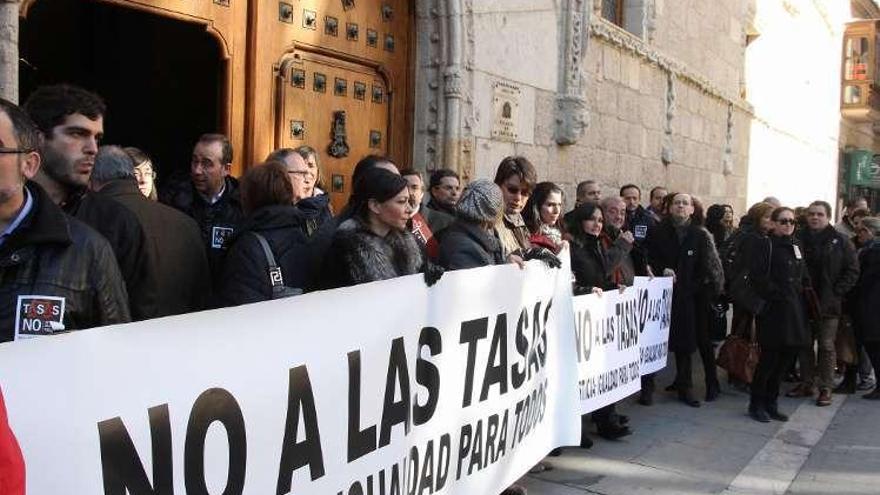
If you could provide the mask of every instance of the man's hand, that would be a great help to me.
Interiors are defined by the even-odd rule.
[[[632,233],[628,231],[624,231],[620,234],[619,238],[622,239],[629,244],[633,244],[634,242],[634,237]]]

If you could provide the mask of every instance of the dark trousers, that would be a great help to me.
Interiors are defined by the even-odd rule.
[[[785,374],[798,355],[799,349],[794,348],[790,349],[772,349],[762,350],[756,368],[751,387],[751,407],[762,407],[775,406],[778,399],[780,385]]]
[[[682,392],[690,391],[693,387],[692,357],[692,353],[675,352],[676,373],[674,383],[677,391]]]

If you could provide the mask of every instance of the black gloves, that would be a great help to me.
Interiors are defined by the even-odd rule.
[[[523,259],[527,261],[532,260],[539,260],[546,264],[549,268],[561,268],[562,264],[560,259],[549,250],[541,247],[531,248],[523,252]]]
[[[432,286],[437,283],[440,279],[446,270],[440,265],[430,262],[426,262],[425,264],[423,273],[425,282],[428,287]]]

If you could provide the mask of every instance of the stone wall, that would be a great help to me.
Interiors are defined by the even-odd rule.
[[[850,14],[848,4],[835,0],[625,0],[626,15],[642,12],[641,20],[625,19],[626,31],[599,17],[591,0],[461,0],[472,21],[465,38],[473,54],[467,69],[473,81],[468,100],[471,104],[473,176],[491,178],[500,159],[509,154],[524,154],[536,164],[541,180],[554,180],[565,188],[571,206],[576,183],[590,178],[599,181],[608,195],[625,183],[635,183],[645,191],[657,185],[695,194],[708,203],[731,203],[738,212],[767,195],[775,195],[791,205],[817,198],[835,200],[841,131],[838,101],[842,25]],[[519,87],[518,112],[512,140],[495,136],[495,86],[498,82]],[[861,132],[843,127],[844,136]]]
[[[589,29],[589,38],[577,61],[590,125],[574,144],[561,146],[557,141],[559,110],[556,103],[566,83],[565,56],[568,39],[566,16],[581,3],[574,0],[474,0],[474,104],[475,176],[491,177],[500,158],[510,154],[524,154],[536,164],[540,178],[564,185],[571,205],[577,182],[588,179],[598,180],[609,195],[630,181],[646,190],[656,185],[695,193],[708,202],[729,202],[741,209],[745,202],[750,108],[736,96],[743,81],[742,69],[746,0],[723,2],[731,10],[719,16],[716,1],[676,2],[658,0],[640,1],[653,16],[642,38],[631,34],[594,15],[582,28]],[[520,89],[519,118],[516,127],[516,139],[505,141],[493,138],[493,84],[500,81],[516,84]],[[720,20],[700,22],[707,17]]]

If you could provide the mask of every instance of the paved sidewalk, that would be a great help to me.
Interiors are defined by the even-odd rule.
[[[639,406],[632,397],[619,409],[630,416],[634,434],[614,443],[594,436],[595,445],[591,449],[565,448],[562,456],[546,459],[552,470],[526,477],[524,481],[531,495],[569,495],[589,493],[606,495],[629,494],[783,493],[797,476],[791,494],[848,493],[824,484],[822,459],[808,458],[812,446],[818,442],[828,460],[844,454],[843,459],[869,453],[874,471],[880,471],[880,430],[875,428],[871,438],[858,444],[858,430],[841,426],[836,433],[853,447],[840,453],[837,440],[825,447],[824,431],[839,406],[854,402],[870,402],[855,398],[844,402],[844,396],[835,396],[836,405],[831,408],[817,408],[811,401],[781,398],[780,407],[784,412],[796,413],[789,424],[774,422],[763,424],[751,420],[746,414],[748,395],[725,386],[720,398],[699,408],[691,408],[675,400],[675,395],[661,391],[672,379],[669,367],[658,379],[654,405],[650,407]],[[876,479],[874,491],[853,493],[880,493],[880,475],[862,477]],[[860,407],[845,414],[871,414]],[[862,426],[874,425],[876,420],[860,419]],[[846,476],[842,474],[830,480],[832,484]],[[814,480],[810,478],[811,469],[817,473]],[[806,473],[798,474],[803,466]]]

